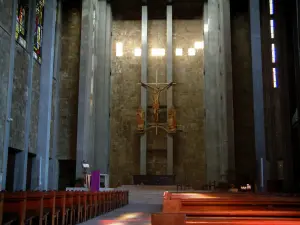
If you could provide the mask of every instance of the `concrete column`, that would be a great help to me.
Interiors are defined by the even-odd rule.
[[[230,5],[230,0],[224,0],[220,2],[220,27],[221,53],[220,51],[221,60],[220,64],[221,66],[220,79],[222,80],[221,85],[222,83],[221,90],[222,90],[221,97],[222,110],[221,127],[222,136],[221,143],[222,147],[221,162],[222,160],[221,169],[221,177],[223,181],[235,181],[235,159],[234,136],[234,131],[233,98],[232,75],[231,47],[231,40]]]
[[[260,0],[252,0],[249,2],[250,6],[250,17],[251,39],[252,67],[253,91],[254,116],[255,136],[255,143],[257,171],[257,178],[256,183],[258,191],[262,192],[266,190],[266,178],[265,174],[266,162],[265,137],[264,110],[263,80],[262,75],[262,57],[260,21]]]
[[[15,49],[16,43],[15,39],[16,21],[16,17],[14,12],[16,12],[17,8],[17,0],[12,0],[12,18],[10,48],[10,55],[9,74],[8,89],[7,98],[7,102],[5,128],[5,135],[3,153],[2,165],[0,176],[0,181],[1,185],[0,189],[5,189],[6,185],[7,164],[8,156],[8,152],[10,133],[10,124],[12,120],[11,115],[12,96],[13,86],[13,80],[15,61]]]
[[[220,143],[219,124],[218,111],[220,107],[218,106],[219,94],[217,83],[217,79],[220,73],[219,62],[220,41],[219,40],[219,11],[218,0],[208,0],[204,7],[205,22],[204,37],[204,47],[205,45],[204,54],[204,66],[205,70],[204,74],[205,92],[205,145],[206,155],[207,177],[207,182],[218,181],[220,180]]]
[[[95,6],[94,1],[88,0],[82,0],[82,12],[81,35],[80,64],[79,87],[78,114],[77,133],[77,139],[76,162],[76,178],[80,178],[83,176],[82,165],[82,161],[88,161],[90,163],[94,163],[89,161],[89,141],[90,141],[89,137],[91,129],[90,130],[89,114],[90,104],[91,78],[93,73],[93,69],[92,61],[94,45],[93,41],[93,17]]]
[[[112,11],[111,6],[108,2],[107,4],[106,17],[106,55],[105,76],[105,85],[106,89],[105,96],[105,102],[107,102],[106,110],[105,114],[107,130],[106,131],[107,136],[106,137],[107,160],[106,169],[105,173],[109,173],[110,152],[110,112],[111,82],[111,62],[112,42]]]
[[[108,173],[109,159],[109,140],[110,136],[109,131],[109,114],[110,104],[109,100],[110,98],[109,94],[110,88],[110,54],[111,48],[108,44],[111,38],[111,29],[108,28],[111,26],[111,14],[110,7],[107,2],[103,0],[98,2],[98,10],[99,18],[97,26],[97,40],[96,44],[97,58],[97,71],[95,75],[95,116],[95,122],[95,153],[93,169],[101,170],[101,173]]]
[[[172,15],[173,17],[172,5],[167,5],[167,83],[173,82],[173,28],[172,30],[173,26]],[[167,174],[169,175],[173,175],[173,136],[169,135],[167,137]],[[167,91],[167,108],[168,110],[173,107],[173,89],[171,86]]]
[[[209,0],[204,5],[204,66],[205,70],[204,74],[205,88],[205,144],[206,154],[207,176],[207,182],[228,182],[228,178],[234,179],[234,143],[233,120],[232,84],[231,53],[230,9],[230,5],[229,1],[213,0]]]
[[[25,121],[24,150],[21,152],[16,154],[15,166],[14,171],[14,190],[26,190],[27,173],[28,153],[29,139],[31,120],[31,110],[32,88],[32,78],[34,58],[33,57],[34,34],[35,24],[36,0],[30,0],[29,3],[29,15],[28,22],[29,20],[27,44],[28,43],[29,60],[27,74],[26,107],[25,117]]]
[[[142,56],[141,73],[141,82],[145,83],[149,82],[147,81],[148,73],[148,8],[145,4],[143,7],[142,5],[142,37],[141,35],[142,43],[142,53],[141,58]],[[147,135],[146,133],[140,137],[140,175],[146,175],[147,169],[146,165],[147,163]],[[143,87],[141,87],[141,106],[145,113],[145,118],[147,118],[147,90]],[[147,126],[147,120],[145,125]]]
[[[61,35],[62,13],[62,1],[58,1],[57,4],[57,11],[56,32],[55,36],[54,69],[54,76],[55,80],[54,80],[56,88],[55,89],[54,98],[55,104],[53,111],[54,111],[54,115],[53,138],[53,146],[51,158],[49,162],[49,189],[52,190],[57,190],[58,188],[59,170],[59,163],[57,159],[56,158],[58,146],[58,136],[60,119],[59,112],[59,108],[60,84],[60,76],[61,54]]]
[[[33,189],[48,190],[49,155],[50,135],[51,119],[52,97],[52,90],[53,74],[54,66],[53,68],[54,58],[55,35],[56,13],[56,0],[49,0],[45,2],[44,15],[43,43],[42,46],[42,62],[41,66],[40,87],[39,115],[38,127],[37,150],[37,156],[36,156],[33,170],[37,172],[36,176],[32,176],[33,182]]]

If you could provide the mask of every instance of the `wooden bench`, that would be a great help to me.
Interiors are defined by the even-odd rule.
[[[66,202],[66,193],[60,191],[55,193],[55,201],[56,219],[56,224],[59,225],[57,224],[65,225],[66,217],[66,206],[65,208]]]
[[[177,225],[190,224],[212,224],[216,225],[227,224],[225,225],[249,224],[253,225],[260,224],[279,225],[284,224],[300,224],[300,198],[290,198],[279,196],[263,195],[227,193],[174,193],[164,192],[163,209],[163,213],[152,215],[152,225],[169,224]]]
[[[66,193],[65,210],[66,214],[65,219],[66,225],[72,225],[74,222],[74,192],[68,191],[64,192]]]
[[[72,192],[68,191],[58,192],[57,191],[41,192],[37,191],[33,192],[27,192],[0,193],[0,224],[9,225],[13,223],[17,223],[21,225],[26,224],[33,225],[31,224],[48,225],[48,224],[55,225],[71,225],[82,222],[125,205],[128,201],[128,192],[124,191],[91,192]]]
[[[3,211],[2,222],[3,225],[8,225],[14,223],[12,222],[17,222],[18,224],[23,225],[25,221],[26,213],[26,193],[22,192],[18,192],[16,193],[4,193]]]
[[[300,203],[299,199],[268,196],[264,196],[244,194],[211,193],[206,194],[198,193],[191,193],[187,194],[183,193],[164,193],[163,212],[166,213],[182,213],[191,216],[230,216],[234,215],[239,216],[265,216],[263,217],[271,216],[282,217],[287,216],[300,217]]]
[[[151,224],[154,225],[185,225],[189,224],[196,225],[295,225],[300,224],[300,219],[294,218],[287,219],[285,218],[277,219],[273,219],[267,218],[269,219],[255,218],[225,218],[227,219],[221,218],[188,218],[185,214],[171,213],[155,213],[157,214],[152,214],[151,219]]]

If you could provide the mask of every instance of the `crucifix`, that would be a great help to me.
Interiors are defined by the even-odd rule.
[[[158,124],[159,120],[159,113],[160,105],[159,100],[161,92],[168,89],[170,87],[175,84],[174,82],[166,83],[158,83],[158,73],[156,70],[156,82],[154,83],[145,83],[141,82],[140,85],[147,89],[149,89],[148,88],[152,90],[152,105],[154,121],[155,124]],[[165,86],[162,86],[163,85]]]

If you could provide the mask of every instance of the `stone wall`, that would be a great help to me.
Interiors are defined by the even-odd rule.
[[[174,140],[174,171],[179,182],[186,182],[193,185],[195,188],[199,188],[205,183],[206,165],[205,160],[204,137],[204,83],[203,70],[204,66],[203,59],[203,50],[198,50],[195,56],[188,56],[187,53],[188,48],[192,48],[195,41],[203,41],[203,24],[202,20],[176,21],[175,19],[173,30],[174,28],[173,47],[175,52],[175,48],[183,48],[185,54],[181,57],[175,57],[173,63],[174,80],[177,84],[174,89],[174,104],[177,111],[177,120],[184,128],[184,132],[177,135]]]
[[[27,79],[29,59],[29,53],[21,46],[17,43],[16,45],[15,62],[13,82],[12,105],[12,116],[13,121],[11,122],[10,143],[10,147],[20,150],[24,150],[25,125],[26,103],[26,96],[28,92],[27,83]]]
[[[119,181],[123,184],[130,184],[132,180],[132,174],[139,174],[139,137],[135,134],[136,124],[136,109],[138,108],[140,100],[140,86],[136,84],[140,82],[141,66],[141,58],[133,55],[134,48],[141,47],[141,21],[113,21],[112,28],[113,39],[112,40],[112,57],[111,96],[111,110],[110,114],[111,118],[111,138],[110,161],[110,168],[111,184],[114,185]],[[116,57],[115,44],[120,41],[123,42],[124,48],[124,53],[123,57]]]
[[[77,127],[78,94],[79,78],[80,52],[81,12],[81,1],[68,1],[63,3],[62,11],[61,50],[62,54],[61,57],[60,80],[60,103],[59,108],[60,112],[58,141],[57,158],[66,160],[69,159],[76,159],[76,149]]]
[[[0,57],[1,55],[0,62],[0,165],[2,169],[3,149],[5,133],[5,123],[7,118],[6,114],[7,104],[7,95],[9,74],[10,52],[10,44],[11,22],[12,12],[11,5],[12,7],[11,1],[0,1]]]
[[[236,167],[236,174],[237,182],[246,182],[253,181],[255,177],[255,171],[256,167],[255,162],[254,128],[253,99],[252,75],[251,62],[251,52],[250,29],[250,25],[248,8],[248,4],[239,3],[235,0],[235,4],[231,8],[231,18],[232,40],[232,62],[233,92],[234,116],[235,145]]]
[[[28,90],[27,87],[27,78],[29,58],[29,52],[17,43],[16,42],[15,57],[15,62],[13,78],[12,107],[11,116],[13,120],[11,124],[10,141],[9,146],[22,151],[24,147],[25,123],[26,103],[26,98]],[[4,131],[4,122],[6,119],[7,97],[9,68],[9,58],[11,31],[11,20],[12,16],[11,12],[12,8],[12,1],[1,1],[0,4],[0,36],[1,46],[0,44],[1,58],[0,62],[3,66],[0,65],[1,71],[1,102],[0,106],[1,110],[0,135],[0,148],[1,156],[2,158]],[[33,78],[33,87],[31,119],[31,124],[30,141],[29,152],[35,153],[36,151],[37,126],[38,122],[39,90],[40,64],[34,61]]]
[[[38,127],[39,109],[40,89],[40,74],[41,70],[40,65],[38,62],[34,61],[33,69],[32,86],[31,113],[31,124],[29,138],[30,138],[29,147],[29,152],[36,153],[37,149],[37,139]]]
[[[173,26],[174,58],[173,63],[174,73],[173,71],[174,80],[177,84],[174,88],[174,105],[177,110],[177,123],[184,126],[184,132],[176,135],[174,139],[174,171],[178,182],[188,182],[196,186],[204,185],[205,167],[203,129],[204,112],[203,107],[203,50],[197,51],[196,56],[188,56],[186,51],[194,46],[194,41],[202,41],[202,20],[175,20]],[[136,124],[136,110],[140,104],[140,86],[136,83],[140,82],[141,64],[141,59],[133,54],[135,48],[141,48],[141,21],[113,21],[112,80],[111,115],[111,139],[110,168],[111,184],[115,185],[119,180],[122,184],[131,184],[133,174],[139,174],[139,136],[135,134]],[[156,72],[158,76],[158,82],[166,82],[166,57],[152,57],[151,48],[166,48],[166,20],[149,20],[148,25],[148,82],[155,82]],[[154,131],[150,131],[147,138],[147,174],[166,174],[166,155],[167,144],[165,132],[159,131],[157,137]],[[160,103],[162,107],[160,121],[166,123],[166,93],[162,93]],[[115,44],[120,41],[124,46],[124,55],[116,58]],[[183,56],[175,56],[175,48],[183,48]],[[151,96],[149,96],[147,108],[151,108]],[[152,121],[152,116],[148,114],[148,119]]]

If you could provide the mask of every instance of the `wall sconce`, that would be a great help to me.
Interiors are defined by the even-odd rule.
[[[121,42],[117,42],[116,45],[116,56],[119,57],[123,56],[123,43]]]

